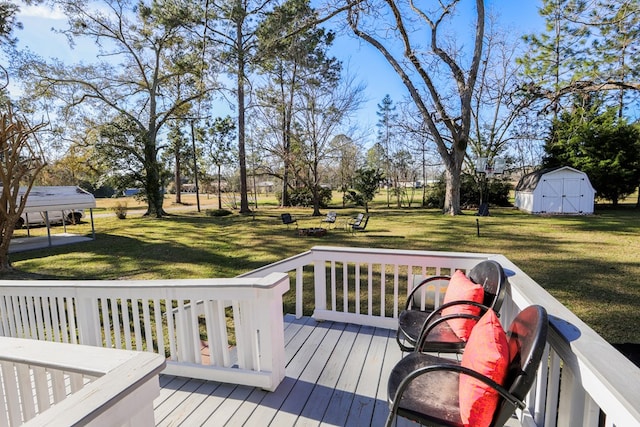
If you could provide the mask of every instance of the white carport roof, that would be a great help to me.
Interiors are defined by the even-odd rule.
[[[24,211],[24,213],[50,211],[59,211],[79,209],[90,209],[96,207],[96,201],[93,195],[78,187],[72,186],[33,186],[28,196]],[[25,192],[27,188],[21,188],[19,193],[21,197]]]

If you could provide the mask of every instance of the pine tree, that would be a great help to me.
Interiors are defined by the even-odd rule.
[[[640,130],[638,126],[628,125],[625,120],[617,117],[617,107],[603,107],[603,101],[590,99],[575,106],[574,110],[563,112],[553,123],[552,131],[545,144],[546,157],[543,162],[543,167],[570,166],[586,173],[597,192],[598,197],[609,200],[615,205],[623,198],[634,192],[640,179]]]
[[[395,112],[396,108],[389,94],[387,94],[377,106],[378,110],[376,113],[379,118],[377,125],[378,129],[377,142],[383,154],[383,169],[387,182],[387,207],[390,207],[390,203],[391,185],[397,186],[397,182],[393,183],[390,181],[392,177],[392,159],[397,151],[394,146],[394,142],[395,132],[394,127],[398,116]]]
[[[562,109],[561,89],[571,84],[571,82],[581,78],[581,73],[576,71],[584,68],[579,66],[586,61],[587,45],[589,34],[588,27],[570,21],[565,18],[569,10],[574,14],[580,14],[584,7],[582,2],[578,0],[543,0],[543,6],[539,12],[545,21],[545,32],[539,35],[533,34],[524,37],[525,42],[529,44],[529,48],[519,60],[524,67],[524,73],[535,85],[537,91],[546,93],[551,102],[549,106],[555,118]]]

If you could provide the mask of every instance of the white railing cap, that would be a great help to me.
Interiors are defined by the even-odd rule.
[[[164,359],[156,354],[89,346],[74,344],[53,342],[19,338],[0,337],[0,347],[2,351],[0,355],[0,360],[20,364],[45,367],[71,372],[75,372],[93,376],[101,376],[130,361],[137,358],[142,363],[149,363],[146,359],[156,360],[159,365],[164,364]]]
[[[67,288],[71,287],[94,288],[104,288],[106,286],[112,289],[139,288],[162,288],[173,287],[202,288],[213,287],[221,289],[225,288],[244,289],[242,288],[265,289],[270,289],[282,284],[284,280],[289,278],[287,274],[279,272],[280,273],[271,273],[263,277],[231,278],[182,279],[129,280],[41,280],[0,280],[0,288],[5,287],[36,288]]]

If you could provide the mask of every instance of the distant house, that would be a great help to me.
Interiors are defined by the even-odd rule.
[[[256,184],[257,190],[258,193],[262,194],[266,194],[274,192],[275,187],[275,183],[271,181],[261,181]]]
[[[565,166],[556,168],[544,169],[524,175],[519,181],[515,190],[515,206],[524,211],[536,214],[592,214],[594,209],[595,192],[586,173],[570,167]]]

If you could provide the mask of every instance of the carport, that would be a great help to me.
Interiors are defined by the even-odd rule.
[[[10,247],[10,252],[34,249],[95,239],[95,231],[93,213],[96,203],[94,196],[90,193],[76,186],[34,186],[29,193],[23,214],[27,230],[27,238],[13,238]],[[91,223],[91,237],[81,236],[68,233],[66,221],[62,221],[64,230],[62,234],[51,234],[50,212],[60,212],[62,219],[75,211],[88,209]],[[47,237],[31,237],[29,225],[31,221],[28,215],[35,215],[42,218],[47,230]],[[19,197],[23,197],[27,189],[21,187]]]

